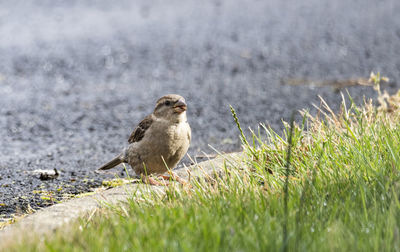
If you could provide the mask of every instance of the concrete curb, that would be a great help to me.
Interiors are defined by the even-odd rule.
[[[140,184],[127,184],[122,186],[98,192],[92,195],[77,198],[45,208],[25,217],[14,224],[9,225],[0,231],[0,249],[5,245],[17,242],[30,236],[39,236],[50,233],[68,223],[70,223],[86,215],[89,215],[96,210],[103,208],[109,204],[117,204],[125,201],[129,198],[140,198],[142,194],[138,192],[152,191],[161,194],[165,193],[165,187],[152,186]],[[174,171],[182,178],[188,179],[188,171],[189,169],[191,178],[198,177],[202,177],[222,171],[225,163],[228,167],[242,162],[243,158],[243,153],[232,153],[219,156],[214,159],[196,164],[185,169],[181,169]]]

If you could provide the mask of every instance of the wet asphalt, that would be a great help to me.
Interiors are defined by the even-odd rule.
[[[2,137],[0,148],[0,216],[4,217],[53,204],[62,199],[100,186],[103,180],[123,175],[122,167],[103,174],[94,173],[95,169],[118,153],[127,143],[127,138],[136,124],[153,109],[154,102],[163,94],[176,93],[183,95],[188,103],[188,115],[194,137],[188,154],[214,153],[209,145],[226,152],[240,150],[239,133],[230,114],[229,103],[236,109],[243,127],[256,128],[260,121],[282,131],[282,118],[287,120],[292,111],[308,108],[313,112],[312,104],[318,104],[318,94],[323,97],[336,109],[340,101],[340,93],[329,86],[287,85],[287,80],[344,80],[368,76],[371,71],[380,71],[392,80],[385,88],[392,93],[399,89],[400,61],[400,2],[396,0],[348,0],[325,1],[317,0],[221,1],[150,1],[146,0],[126,1],[49,1],[34,4],[21,1],[0,1],[0,129]],[[372,87],[348,87],[355,101],[361,103],[363,96],[375,97]],[[42,181],[34,170],[56,168],[60,174],[56,179]]]

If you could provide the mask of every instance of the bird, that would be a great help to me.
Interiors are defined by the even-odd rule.
[[[143,182],[153,185],[167,185],[167,182],[161,183],[154,179],[151,175],[156,174],[161,175],[164,180],[171,178],[181,183],[186,183],[183,179],[171,172],[188,151],[191,139],[191,129],[186,116],[187,105],[185,100],[182,96],[175,94],[168,94],[158,99],[152,114],[147,116],[135,127],[128,140],[129,145],[122,150],[122,152],[113,159],[102,166],[97,170],[108,170],[122,163],[128,163],[136,173],[142,177]],[[171,176],[162,176],[167,170]]]

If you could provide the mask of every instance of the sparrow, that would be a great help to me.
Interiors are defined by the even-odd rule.
[[[154,174],[162,174],[168,171],[173,179],[184,184],[184,180],[180,178],[170,171],[177,165],[187,152],[190,144],[191,136],[191,129],[188,123],[186,114],[187,106],[185,100],[182,96],[175,94],[168,94],[157,100],[153,113],[144,118],[133,131],[128,140],[129,145],[117,156],[113,159],[99,168],[99,170],[108,170],[122,163],[128,163],[136,173],[142,177],[143,182],[155,185],[161,184],[149,175]],[[170,178],[163,175],[164,179]]]

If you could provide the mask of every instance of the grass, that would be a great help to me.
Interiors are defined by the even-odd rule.
[[[373,106],[369,100],[361,108],[351,103],[347,105],[343,102],[341,112],[336,115],[323,101],[318,115],[313,117],[303,110],[303,123],[293,125],[285,124],[286,129],[283,137],[262,124],[250,138],[241,135],[246,157],[246,163],[227,168],[221,176],[206,180],[192,180],[192,188],[168,187],[165,197],[149,194],[140,201],[131,200],[127,205],[115,206],[86,220],[85,219],[48,237],[13,245],[6,249],[21,251],[280,251],[400,251],[400,204],[399,200],[400,184],[400,93],[393,96],[380,93],[379,106]],[[242,131],[238,118],[232,107],[233,114],[238,127]]]

